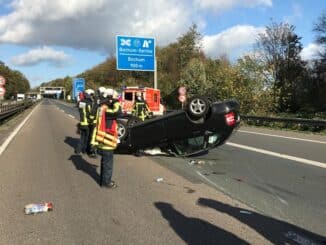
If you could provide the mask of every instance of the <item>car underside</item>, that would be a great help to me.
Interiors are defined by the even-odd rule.
[[[139,121],[137,118],[131,117],[122,118],[118,119],[120,143],[117,152],[125,153],[140,152],[147,152],[143,150],[154,148],[160,148],[162,153],[177,156],[188,156],[205,153],[212,149],[217,147],[225,142],[239,125],[240,121],[239,110],[239,104],[236,100],[218,101],[213,101],[206,97],[200,96],[196,96],[190,99],[185,109],[172,111],[164,115],[142,121]]]

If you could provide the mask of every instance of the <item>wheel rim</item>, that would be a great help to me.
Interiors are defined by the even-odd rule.
[[[195,114],[195,115],[199,115],[205,112],[206,108],[206,102],[201,99],[195,99],[191,102],[190,106],[191,112]]]
[[[118,127],[118,138],[120,139],[125,135],[126,131],[125,127],[123,125],[119,124]]]

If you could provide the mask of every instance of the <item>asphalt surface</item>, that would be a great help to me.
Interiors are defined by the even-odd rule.
[[[206,155],[190,158],[151,157],[155,161],[195,183],[203,182],[271,216],[291,223],[326,236],[326,152],[326,136],[303,133],[248,127],[241,127],[229,140],[227,144],[211,151]],[[251,151],[235,147],[228,143],[234,143],[259,149],[318,162],[322,164],[325,168],[313,166],[304,163]],[[61,108],[77,118],[79,113],[70,105],[60,103]],[[203,160],[206,164],[189,164],[194,160]]]
[[[0,157],[0,212],[3,216],[0,220],[0,244],[247,244],[304,244],[325,243],[325,169],[294,162],[239,149],[225,145],[200,158],[205,158],[205,164],[200,165],[187,163],[190,159],[163,157],[136,157],[128,155],[115,155],[114,178],[120,186],[114,190],[101,189],[98,184],[99,172],[99,160],[73,154],[73,148],[78,140],[75,130],[77,111],[72,106],[52,101],[45,101],[37,107],[30,118]],[[55,210],[48,213],[29,216],[23,214],[23,207],[30,202],[53,201]],[[164,182],[155,182],[157,177],[162,177]],[[250,208],[238,200],[248,203]]]
[[[278,218],[320,234],[326,235],[326,169],[291,160],[281,158],[238,148],[227,144],[209,152],[209,154],[189,159],[181,159],[176,163],[162,157],[156,157],[157,161],[180,174],[196,181],[199,175],[202,181],[251,206],[273,217]],[[302,157],[309,160],[314,160],[326,164],[326,144],[308,142],[269,136],[255,135],[238,132],[228,141],[233,143],[240,144],[284,154]],[[260,133],[287,135],[286,137],[298,137],[298,133],[288,133],[259,129]],[[315,140],[323,138],[326,143],[326,137],[314,136],[300,134],[300,138]],[[206,164],[190,164],[192,159],[203,160]],[[246,128],[245,131],[256,132],[255,128]]]

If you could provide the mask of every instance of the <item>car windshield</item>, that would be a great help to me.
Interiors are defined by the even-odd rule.
[[[203,135],[195,137],[189,138],[179,141],[178,141],[173,144],[177,154],[180,155],[190,155],[204,151],[217,145],[221,137],[219,134],[212,134],[208,135]]]

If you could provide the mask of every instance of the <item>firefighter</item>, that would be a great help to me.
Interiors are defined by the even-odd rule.
[[[143,121],[147,118],[149,118],[152,114],[146,102],[143,98],[141,92],[137,92],[136,95],[136,99],[133,107],[132,114],[133,116],[137,117],[141,120]]]
[[[98,106],[97,107],[97,102],[95,96],[95,92],[93,89],[89,89],[85,91],[90,95],[90,99],[91,101],[89,113],[88,117],[89,129],[89,133],[87,145],[87,153],[90,157],[95,158],[96,158],[96,149],[91,147],[91,143],[92,133],[95,127],[96,123],[96,113]]]
[[[92,104],[91,97],[88,91],[86,93],[86,91],[81,94],[83,95],[79,97],[82,99],[78,102],[78,106],[80,117],[80,121],[78,125],[80,132],[80,140],[75,150],[75,154],[86,153],[88,149],[88,141],[90,132],[89,127],[89,118],[91,111],[91,106]]]
[[[118,143],[118,132],[117,127],[118,127],[116,119],[121,114],[121,108],[120,104],[117,100],[113,98],[114,89],[107,89],[104,94],[105,100],[103,100],[98,109],[96,119],[96,126],[93,132],[91,144],[98,149],[98,153],[101,157],[100,185],[103,187],[112,188],[118,187],[113,180],[112,182],[113,162],[113,152],[116,148]]]

